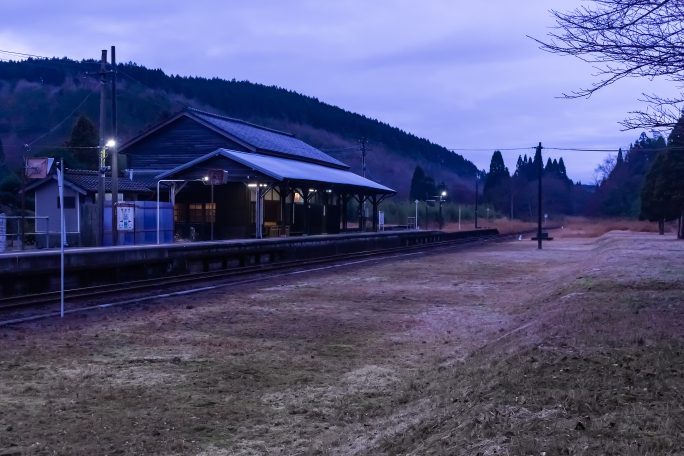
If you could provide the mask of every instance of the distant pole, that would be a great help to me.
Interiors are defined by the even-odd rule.
[[[458,220],[458,230],[461,231],[461,205],[459,205]]]
[[[415,201],[415,227],[413,227],[417,230],[419,229],[418,220],[418,207],[419,201],[417,198]]]
[[[542,175],[543,171],[542,154],[542,143],[540,142],[536,149],[536,156],[538,163],[537,167],[538,177],[538,224],[537,233],[538,245],[538,249],[542,249]]]
[[[479,228],[478,227],[478,204],[479,184],[479,178],[476,173],[475,182],[475,215],[474,213],[475,219],[475,229]]]
[[[361,140],[362,163],[362,175],[365,179],[366,175],[366,159],[367,147],[366,149],[367,140],[364,136]]]
[[[425,208],[425,229],[427,230],[429,227],[428,208],[428,204],[426,199]]]
[[[26,183],[27,163],[27,159],[29,155],[29,146],[25,144],[26,152],[23,158],[23,166],[21,176],[21,183],[22,187],[21,194],[21,215],[20,224],[18,228],[18,236],[21,250],[25,249],[24,235],[25,229],[26,200]]]
[[[211,219],[210,230],[210,240],[213,241],[214,239],[214,228],[216,213],[216,209],[214,205],[214,184],[212,180],[211,185],[211,202],[213,213],[213,215]]]
[[[60,163],[60,168],[57,169],[58,183],[58,194],[60,205],[60,314],[61,318],[64,318],[64,254],[65,234],[64,201],[63,178],[64,169],[63,162],[63,157]]]
[[[440,230],[443,229],[444,222],[443,218],[442,207],[443,203],[443,199],[440,195],[439,204],[439,226]]]
[[[106,78],[107,50],[101,50],[100,73],[100,99],[99,122],[99,170],[100,176],[98,190],[99,227],[98,238],[98,246],[104,246],[104,239],[105,187],[105,180],[106,170],[105,157],[106,153],[105,146],[105,118]]]
[[[116,206],[118,203],[118,154],[117,131],[117,108],[116,104],[117,74],[116,61],[115,46],[111,46],[112,83],[111,102],[111,137],[114,141],[114,145],[111,148],[111,181],[112,203],[112,245],[118,245],[118,230]]]

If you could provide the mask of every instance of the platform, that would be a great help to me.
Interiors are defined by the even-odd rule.
[[[65,250],[65,276],[66,288],[73,288],[187,273],[212,271],[241,266],[319,257],[370,250],[430,243],[448,239],[486,235],[485,231],[491,231],[495,234],[496,230],[463,231],[455,233],[446,233],[438,231],[407,230],[402,231],[353,233],[258,239],[249,239],[151,245],[104,247],[94,248],[69,248]],[[56,249],[4,253],[0,255],[0,297],[26,293],[58,290],[60,252]]]

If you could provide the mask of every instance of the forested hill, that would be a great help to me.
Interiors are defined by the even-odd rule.
[[[150,69],[131,63],[118,65],[118,119],[120,140],[126,140],[147,127],[189,105],[290,132],[352,166],[353,171],[360,172],[360,138],[368,138],[367,176],[398,190],[401,195],[407,195],[414,168],[419,165],[438,182],[443,181],[450,187],[465,187],[477,171],[472,162],[440,146],[377,120],[363,116],[286,89],[243,81],[166,75],[161,69]],[[30,144],[32,154],[63,145],[79,115],[84,114],[97,123],[99,105],[97,73],[100,63],[91,60],[77,61],[64,59],[31,59],[18,62],[0,62],[0,135],[8,160],[16,163],[24,152],[23,144]]]

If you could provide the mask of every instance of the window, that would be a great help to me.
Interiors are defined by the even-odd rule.
[[[216,203],[205,203],[205,222],[208,223],[214,223],[216,220]]]
[[[174,223],[182,224],[187,223],[188,218],[187,211],[187,205],[183,204],[178,204],[178,203],[174,205]]]
[[[64,208],[67,209],[75,209],[76,205],[76,200],[75,196],[64,196]],[[57,207],[59,210],[60,206],[60,200],[58,196],[57,198]]]
[[[204,223],[204,218],[203,207],[202,203],[189,203],[189,219],[190,223]]]

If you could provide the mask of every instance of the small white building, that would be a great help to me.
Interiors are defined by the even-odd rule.
[[[65,226],[67,234],[67,243],[72,246],[94,245],[97,237],[97,232],[100,228],[96,214],[97,208],[97,196],[100,177],[97,171],[66,169],[64,177],[64,204]],[[58,245],[60,212],[57,176],[53,170],[47,178],[35,182],[26,188],[27,193],[33,192],[35,196],[35,215],[37,219],[35,233],[49,232],[50,247]],[[119,177],[118,190],[119,188],[118,201],[125,201],[152,200],[154,196],[154,191],[142,181],[132,181],[125,177]],[[111,208],[111,174],[105,177],[105,204]],[[37,234],[36,241],[40,247],[45,247],[45,237]],[[109,230],[111,237],[111,226]]]

